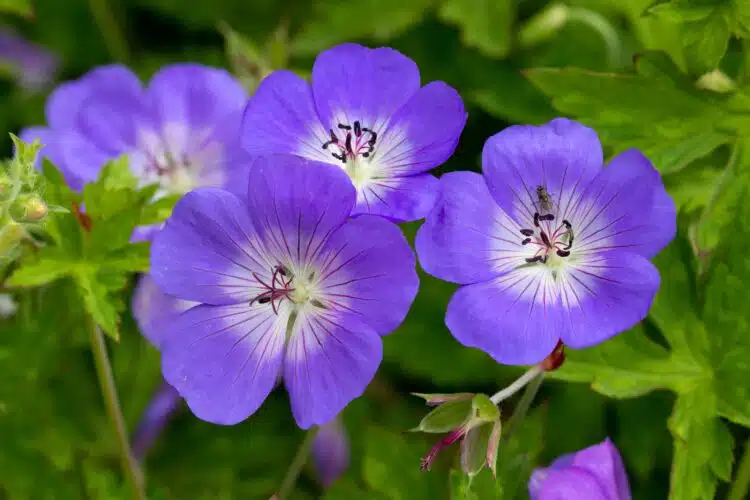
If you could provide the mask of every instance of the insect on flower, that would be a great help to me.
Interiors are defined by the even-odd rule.
[[[209,188],[194,190],[182,198],[152,245],[152,274],[157,284],[168,294],[200,304],[174,318],[166,328],[161,345],[163,373],[198,417],[215,423],[234,424],[253,414],[281,379],[286,387],[297,423],[304,428],[330,421],[352,400],[360,395],[374,376],[382,357],[381,336],[392,332],[403,320],[419,288],[414,255],[398,226],[381,217],[366,215],[348,219],[357,197],[353,186],[340,168],[286,154],[257,158],[251,168],[247,198],[240,198],[224,190]]]
[[[250,100],[246,109],[241,134],[242,143],[250,154],[286,153],[334,165],[346,172],[357,190],[357,204],[354,212],[384,215],[394,220],[415,220],[425,216],[435,202],[437,181],[428,171],[446,161],[454,151],[467,117],[462,100],[455,90],[442,82],[431,82],[421,87],[419,70],[411,59],[390,48],[371,49],[355,44],[343,44],[322,52],[315,61],[310,85],[290,71],[277,71],[266,77]]]
[[[536,364],[550,354],[560,341],[573,349],[591,346],[624,331],[645,317],[661,281],[657,269],[648,261],[673,238],[676,230],[676,209],[657,172],[642,154],[632,149],[617,155],[604,169],[601,145],[594,131],[567,119],[556,119],[542,126],[512,126],[487,140],[483,153],[483,175],[459,171],[442,176],[439,201],[416,236],[416,245],[421,264],[428,273],[462,285],[449,304],[445,322],[455,337],[466,345],[481,348],[503,364]]]

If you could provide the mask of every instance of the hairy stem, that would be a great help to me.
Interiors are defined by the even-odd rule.
[[[542,371],[541,365],[535,365],[526,372],[520,377],[508,386],[495,394],[489,399],[496,405],[515,394],[528,384],[536,375]]]
[[[274,500],[283,500],[287,499],[294,489],[298,477],[308,458],[313,440],[318,430],[317,426],[308,430],[295,455],[285,475],[278,493],[274,496]]]
[[[106,348],[104,336],[91,317],[87,315],[88,329],[98,378],[107,413],[116,438],[119,453],[122,464],[123,472],[132,492],[132,499],[143,500],[147,498],[144,491],[142,476],[137,464],[131,453],[126,428],[120,407],[115,384]]]
[[[516,406],[511,417],[504,427],[502,434],[503,438],[508,438],[526,415],[543,381],[545,372],[540,370],[534,373],[533,379],[528,385],[521,399]]]

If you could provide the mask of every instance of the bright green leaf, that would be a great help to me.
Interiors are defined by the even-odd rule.
[[[462,35],[465,45],[478,48],[482,52],[491,57],[504,57],[509,51],[511,46],[512,26],[514,21],[515,3],[511,0],[446,0],[440,7],[438,12],[441,18],[462,28]]]
[[[10,287],[27,287],[43,285],[51,282],[73,272],[76,268],[80,266],[78,262],[71,260],[54,248],[44,248],[39,253],[34,262],[24,262],[9,278],[6,283]]]
[[[414,430],[415,431],[430,433],[446,433],[454,430],[466,423],[473,414],[473,409],[472,400],[461,400],[459,401],[447,402],[440,405],[425,416]]]
[[[75,279],[80,293],[83,299],[83,303],[86,310],[105,333],[116,340],[119,340],[118,324],[119,324],[119,313],[122,308],[122,304],[110,293],[110,289],[102,283],[98,276],[90,272],[83,271],[76,274]]]

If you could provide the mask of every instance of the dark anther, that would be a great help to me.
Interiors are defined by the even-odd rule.
[[[534,226],[539,227],[539,222],[540,216],[538,212],[536,212],[535,211],[533,220],[534,222]]]
[[[363,128],[363,131],[369,132],[371,136],[371,137],[368,142],[369,146],[374,147],[377,141],[377,134],[376,132],[372,130],[367,128]]]
[[[339,123],[338,126],[340,129],[349,131],[353,128],[351,126]]]
[[[368,158],[370,153],[369,152],[365,152],[363,154],[362,152],[362,156],[365,158]]]
[[[520,243],[523,245],[525,245],[531,242],[531,238],[526,238]]]
[[[547,235],[544,231],[541,231],[540,234],[542,240],[546,246],[550,247],[552,246],[548,236]]]
[[[542,220],[553,221],[555,218],[553,214],[545,214],[547,215],[543,215],[539,216],[539,219]]]
[[[352,138],[350,134],[347,134],[345,144],[345,148],[347,152],[352,153],[353,153],[352,146]]]
[[[540,256],[533,256],[535,257],[527,258],[525,259],[527,263],[542,262],[543,262],[542,257]]]
[[[269,296],[265,296],[257,299],[257,303],[260,304],[266,304],[270,302],[271,301],[271,297]]]
[[[328,146],[332,144],[338,144],[338,139],[336,135],[334,133],[332,129],[329,129],[330,135],[330,140],[323,144],[323,149],[327,149]]]
[[[333,157],[343,162],[344,163],[346,163],[346,159],[344,154],[342,153],[340,154],[332,153]]]
[[[572,247],[574,239],[573,235],[571,233],[570,236],[569,240],[567,244],[563,249],[564,250],[568,250]]]
[[[561,257],[566,257],[570,255],[570,251],[564,250],[557,250],[556,254]]]
[[[563,218],[562,223],[566,228],[567,229],[571,229],[572,227],[571,223],[568,220],[564,219]]]
[[[354,132],[356,137],[360,137],[362,132],[361,128],[360,123],[359,121],[355,121],[354,124]]]
[[[530,229],[521,229],[520,232],[522,235],[527,236],[532,236],[534,233],[534,231]]]

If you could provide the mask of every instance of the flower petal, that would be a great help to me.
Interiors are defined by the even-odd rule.
[[[512,126],[489,138],[484,147],[482,157],[483,171],[491,194],[508,215],[520,222],[525,223],[532,219],[535,211],[541,212],[536,191],[537,186],[545,187],[555,205],[562,210],[575,200],[580,190],[588,185],[601,170],[603,163],[603,154],[598,137],[593,130],[570,120],[559,118],[541,126]]]
[[[314,105],[311,87],[306,81],[289,71],[275,71],[263,80],[245,108],[241,132],[241,141],[247,152],[254,155],[275,154],[297,154],[304,157],[329,163],[333,160],[330,154],[325,151],[322,146],[329,138],[328,132],[321,124]]]
[[[421,266],[429,273],[444,280],[456,283],[467,284],[488,280],[517,266],[525,256],[521,243],[523,236],[519,231],[517,224],[509,219],[492,198],[482,175],[470,172],[453,172],[441,176],[438,202],[417,234],[415,243]]]
[[[321,426],[312,443],[311,454],[318,478],[325,488],[330,487],[346,470],[349,465],[349,442],[340,416],[325,425]]]
[[[132,298],[132,312],[141,332],[147,340],[158,348],[161,344],[168,328],[180,313],[198,304],[197,302],[186,301],[166,294],[161,291],[149,274],[144,274],[139,280]]]
[[[419,90],[393,117],[379,139],[375,158],[383,176],[388,177],[420,173],[442,164],[453,154],[466,121],[467,117],[463,102],[457,91],[443,82],[436,81],[428,84]]]
[[[282,305],[278,317],[267,307],[252,308],[246,303],[220,306],[199,305],[183,313],[172,323],[162,347],[162,371],[167,382],[178,390],[196,416],[212,423],[231,425],[244,420],[255,412],[273,389],[281,372],[284,355],[285,330],[290,310]]]
[[[416,259],[403,234],[398,226],[380,217],[364,215],[349,220],[334,233],[320,254],[323,264],[319,271],[321,277],[320,286],[325,306],[355,315],[381,335],[389,334],[402,323],[417,293],[419,281],[416,271]]]
[[[673,201],[667,193],[658,172],[646,157],[637,150],[631,149],[617,155],[581,195],[582,200],[571,212],[569,218],[576,228],[576,246],[579,251],[594,252],[615,248],[624,248],[648,258],[653,257],[673,239],[676,233],[676,209]]]
[[[350,214],[355,202],[356,192],[348,177],[339,167],[311,161],[292,155],[269,155],[257,158],[251,168],[248,195],[248,210],[257,232],[270,252],[278,258],[282,256],[290,261],[285,263],[304,263],[318,252],[332,232],[342,224]]]
[[[553,351],[559,338],[560,320],[560,308],[554,285],[546,271],[534,267],[518,269],[491,281],[464,286],[458,290],[449,303],[446,315],[446,324],[456,339],[464,345],[481,349],[502,364],[515,365],[528,365],[540,362]]]
[[[139,129],[149,120],[142,95],[122,92],[118,90],[100,90],[90,95],[84,99],[78,112],[77,129],[80,134],[100,149],[111,155],[116,156],[136,148]]]
[[[284,382],[289,393],[293,414],[299,426],[304,429],[329,422],[346,407],[348,403],[362,394],[374,376],[382,358],[382,343],[378,334],[354,315],[318,308],[300,311],[288,342],[284,367]]]
[[[632,327],[646,316],[660,284],[659,271],[647,259],[639,255],[620,251],[612,251],[589,257],[566,270],[561,276],[561,292],[560,297],[563,308],[562,323],[560,333],[564,343],[573,348],[582,348],[597,344]]]
[[[183,299],[219,305],[241,302],[247,303],[256,295],[259,284],[253,276],[254,272],[267,276],[274,265],[259,247],[245,204],[237,197],[226,191],[214,188],[202,188],[186,194],[177,204],[162,230],[155,236],[151,253],[151,272],[155,282],[164,292]]]
[[[574,467],[564,470],[537,469],[532,475],[529,485],[529,492],[531,500],[620,500],[619,498],[609,496],[603,486],[595,475],[586,470]]]
[[[225,70],[189,63],[167,65],[154,75],[149,84],[146,93],[149,105],[154,111],[157,122],[163,126],[170,123],[186,124],[195,129],[200,130],[210,128],[229,114],[242,109],[247,101],[247,94],[239,83]]]
[[[354,121],[360,121],[362,125],[381,133],[389,119],[420,89],[420,77],[418,68],[414,61],[395,50],[384,47],[373,49],[347,42],[327,50],[319,54],[314,64],[312,72],[312,87],[315,103],[320,119],[326,130],[329,128],[336,129],[338,123],[353,125]]]
[[[418,220],[426,216],[433,207],[436,199],[439,184],[437,179],[428,173],[411,176],[373,179],[364,184],[358,191],[358,200],[354,212],[381,215],[397,222]]]

